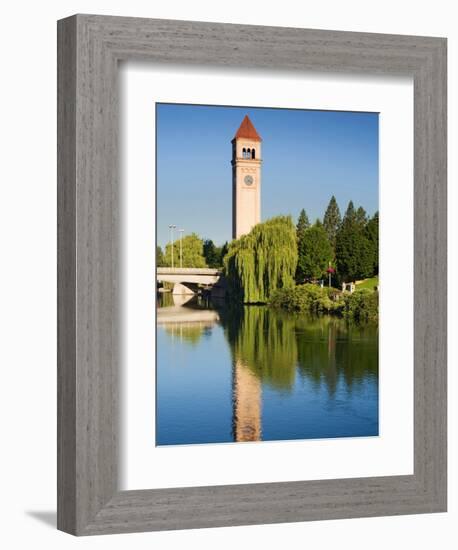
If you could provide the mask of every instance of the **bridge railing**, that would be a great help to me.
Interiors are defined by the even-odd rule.
[[[222,274],[222,270],[211,268],[184,268],[158,267],[156,271],[158,275],[174,274],[178,275],[182,274],[185,275],[208,275],[213,276]]]

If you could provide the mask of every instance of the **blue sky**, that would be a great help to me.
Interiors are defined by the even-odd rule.
[[[157,104],[157,242],[163,247],[170,240],[168,224],[175,224],[187,234],[194,232],[204,238],[210,238],[218,245],[231,240],[232,222],[232,200],[231,141],[246,113],[263,139],[262,148],[261,219],[265,220],[278,214],[291,214],[296,222],[300,209],[304,207],[311,221],[322,217],[330,198],[334,193],[343,216],[349,200],[364,208],[371,216],[378,208],[378,114],[327,111],[186,105],[176,104]]]

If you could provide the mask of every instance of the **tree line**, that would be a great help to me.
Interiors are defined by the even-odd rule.
[[[379,217],[377,212],[370,218],[362,206],[355,208],[353,201],[350,201],[342,219],[336,199],[332,196],[323,217],[322,221],[318,219],[312,226],[304,209],[300,213],[296,228],[298,259],[295,277],[297,283],[302,283],[322,278],[326,276],[330,267],[335,283],[353,281],[378,275],[378,233]]]
[[[220,246],[216,246],[211,239],[201,239],[196,233],[192,233],[183,237],[180,245],[180,240],[176,240],[173,245],[173,251],[174,267],[187,267],[202,268],[206,267],[213,268],[221,268],[223,265],[223,259],[228,250],[228,244],[227,242]],[[168,243],[164,250],[159,246],[156,247],[156,261],[158,267],[170,267],[172,264],[172,244]]]

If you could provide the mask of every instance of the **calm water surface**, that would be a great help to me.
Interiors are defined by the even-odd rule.
[[[374,436],[378,435],[378,328],[372,325],[357,326],[332,317],[313,318],[273,311],[264,306],[248,306],[236,308],[221,307],[195,298],[182,305],[174,303],[171,294],[163,294],[158,297],[157,354],[157,384],[156,445],[169,445],[245,441]]]

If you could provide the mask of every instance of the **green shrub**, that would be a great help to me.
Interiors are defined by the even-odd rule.
[[[352,294],[344,293],[332,288],[322,288],[313,284],[304,284],[289,288],[285,288],[277,289],[272,295],[269,304],[271,307],[285,310],[291,312],[308,312],[314,314],[326,313],[339,315],[356,322],[378,322],[378,292],[365,289],[357,290]]]
[[[304,284],[289,288],[284,288],[276,290],[271,296],[270,305],[275,308],[280,308],[292,312],[328,313],[337,313],[341,312],[344,306],[344,302],[339,301],[336,297],[335,289],[323,288],[313,284]]]
[[[359,322],[374,322],[378,321],[378,292],[365,289],[357,290],[354,293],[345,295],[343,300],[344,304],[343,313],[346,318]]]

